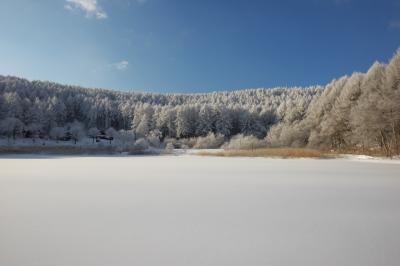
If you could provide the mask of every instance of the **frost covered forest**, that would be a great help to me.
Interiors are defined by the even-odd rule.
[[[6,139],[34,138],[64,140],[67,134],[77,143],[84,138],[94,138],[100,134],[109,136],[128,146],[139,142],[146,142],[150,145],[161,147],[178,145],[199,148],[218,148],[224,143],[226,148],[234,148],[259,147],[305,147],[334,150],[381,150],[388,156],[400,153],[400,48],[388,64],[375,62],[366,73],[356,73],[336,79],[327,85],[303,88],[252,89],[227,92],[219,92],[199,94],[166,94],[127,92],[99,89],[90,89],[42,81],[30,81],[16,77],[0,76],[0,135]]]

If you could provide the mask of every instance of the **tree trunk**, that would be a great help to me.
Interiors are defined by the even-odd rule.
[[[392,125],[392,129],[394,142],[395,147],[394,145],[395,153],[397,155],[399,155],[399,135],[397,131],[396,132],[396,127],[394,121]]]
[[[388,144],[387,139],[384,134],[382,130],[380,130],[380,132],[382,144],[385,150],[385,153],[387,157],[391,157],[391,149],[389,143]]]
[[[396,132],[396,125],[393,113],[393,110],[390,111],[391,116],[391,120],[392,132],[393,135],[392,138],[394,142],[395,152],[396,155],[399,154],[398,140]]]

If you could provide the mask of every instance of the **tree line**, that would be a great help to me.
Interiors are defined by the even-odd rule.
[[[112,128],[116,130],[133,131],[137,137],[145,137],[156,131],[161,133],[161,138],[189,138],[201,136],[205,136],[210,132],[223,135],[228,138],[236,134],[253,135],[261,138],[265,137],[270,127],[280,121],[285,113],[290,113],[295,116],[307,109],[311,101],[322,93],[322,87],[295,88],[254,89],[240,91],[197,94],[164,94],[125,92],[97,89],[89,89],[73,86],[66,86],[51,82],[33,81],[7,76],[0,76],[0,131],[3,135],[11,132],[20,137],[23,131],[33,135],[51,136],[55,128],[75,128],[78,121],[86,129],[96,128],[103,131]]]
[[[340,150],[345,149],[366,151],[381,150],[388,156],[400,153],[400,48],[387,65],[376,61],[366,73],[357,73],[334,80],[325,87],[321,95],[313,100],[304,116],[294,119],[284,119],[272,127],[267,136],[267,142],[275,146],[285,146],[308,147]]]
[[[0,135],[16,138],[20,137],[61,138],[66,132],[77,137],[85,135],[92,136],[101,132],[111,134],[131,135],[131,139],[156,137],[161,141],[167,138],[186,139],[204,137],[210,134],[221,136],[228,140],[235,136],[254,136],[268,146],[307,147],[326,149],[357,149],[362,150],[381,149],[388,155],[399,154],[400,140],[400,49],[387,64],[375,62],[367,73],[356,73],[336,79],[326,86],[264,89],[254,89],[196,94],[166,94],[127,92],[99,89],[90,89],[42,81],[30,81],[20,78],[8,76],[0,76]]]

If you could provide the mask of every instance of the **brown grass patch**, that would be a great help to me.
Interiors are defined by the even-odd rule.
[[[260,148],[262,149],[244,150],[226,150],[219,152],[201,152],[197,153],[198,155],[205,156],[233,157],[269,157],[292,158],[325,158],[330,157],[321,151],[312,149],[292,148]]]

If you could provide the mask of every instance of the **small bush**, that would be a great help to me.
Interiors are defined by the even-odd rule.
[[[166,138],[165,137],[164,142],[165,147],[169,146],[171,147],[172,145],[173,149],[178,148],[180,148],[180,145],[178,140],[174,138]]]
[[[166,144],[165,149],[167,151],[172,152],[174,149],[174,145],[170,142]]]
[[[231,138],[231,140],[223,145],[222,148],[230,150],[236,149],[237,150],[248,150],[253,149],[264,148],[268,145],[267,144],[265,140],[261,140],[254,136],[245,136],[241,134],[240,134]]]
[[[149,145],[155,148],[160,148],[161,143],[159,138],[154,136],[151,136],[147,137],[147,138]]]
[[[157,129],[155,129],[148,134],[147,139],[149,143],[150,146],[157,149],[161,148],[161,143],[160,139],[162,138],[162,132]]]
[[[147,140],[143,138],[139,138],[135,143],[129,150],[129,154],[133,155],[136,154],[142,154],[147,152],[149,148],[149,144]]]
[[[120,146],[123,150],[129,149],[131,147],[135,144],[136,136],[135,138],[135,133],[131,130],[125,131],[127,130],[121,130],[118,132],[117,139],[114,140],[114,145]]]
[[[207,136],[203,137],[200,137],[196,139],[196,143],[194,146],[194,148],[199,149],[215,149],[221,147],[221,146],[224,142],[224,136],[220,134],[215,135],[215,134],[210,132]]]
[[[196,145],[197,139],[198,138],[188,138],[186,139],[180,139],[179,141],[181,145],[182,150],[183,149],[187,149],[192,148]]]

